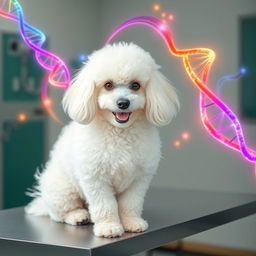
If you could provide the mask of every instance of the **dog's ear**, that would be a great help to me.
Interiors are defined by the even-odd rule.
[[[179,107],[179,103],[177,95],[175,89],[169,82],[166,77],[165,77],[157,69],[152,75],[151,79],[146,86],[146,116],[149,121],[155,125],[160,126],[167,125],[172,119],[176,114],[177,110]]]
[[[94,119],[96,111],[97,105],[96,97],[95,92],[95,87],[96,87],[94,82],[91,78],[88,71],[86,65],[78,74],[74,80],[72,81],[71,85],[67,90],[63,98],[62,102],[64,110],[70,117],[72,119],[77,122],[84,124],[88,124]]]

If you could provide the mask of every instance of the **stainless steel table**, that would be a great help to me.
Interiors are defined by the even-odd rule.
[[[252,214],[256,213],[256,195],[224,193],[213,192],[165,189],[155,189],[151,188],[145,200],[144,213],[144,217],[149,221],[149,228],[146,232],[139,234],[134,234],[126,233],[123,237],[114,239],[100,238],[95,237],[92,232],[92,225],[76,227],[51,221],[48,217],[36,217],[25,215],[23,208],[18,208],[0,211],[0,256],[28,256],[32,255],[41,256],[56,256],[60,255],[64,256],[93,255],[105,256],[109,255],[114,256],[130,255],[157,247],[169,242],[179,239],[207,230]]]

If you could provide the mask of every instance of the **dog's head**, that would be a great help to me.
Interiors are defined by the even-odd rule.
[[[148,121],[155,125],[160,126],[168,124],[176,113],[176,110],[179,104],[177,96],[175,91],[168,81],[159,71],[159,67],[148,52],[146,52],[135,44],[119,43],[120,44],[108,45],[92,54],[87,62],[78,74],[65,94],[63,100],[64,109],[74,121],[84,124],[88,124],[94,119],[96,115],[99,115],[116,127],[124,128],[129,126],[140,118],[146,117]]]

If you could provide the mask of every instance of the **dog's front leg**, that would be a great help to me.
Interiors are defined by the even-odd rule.
[[[130,187],[118,196],[119,215],[125,231],[130,232],[141,232],[145,231],[148,227],[148,223],[141,216],[143,208],[144,198],[149,186],[152,177],[153,176],[150,175],[141,177],[132,183]]]
[[[89,211],[91,219],[94,223],[94,233],[96,236],[112,238],[113,237],[117,237],[122,235],[124,231],[123,227],[120,221],[118,213],[118,208],[116,198],[113,190],[107,183],[93,179],[94,180],[87,180],[82,184],[82,188],[89,206]]]

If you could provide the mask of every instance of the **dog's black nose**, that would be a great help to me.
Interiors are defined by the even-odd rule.
[[[118,107],[123,110],[123,109],[127,109],[129,107],[130,103],[130,101],[126,99],[122,98],[120,99],[118,99],[117,102]]]

